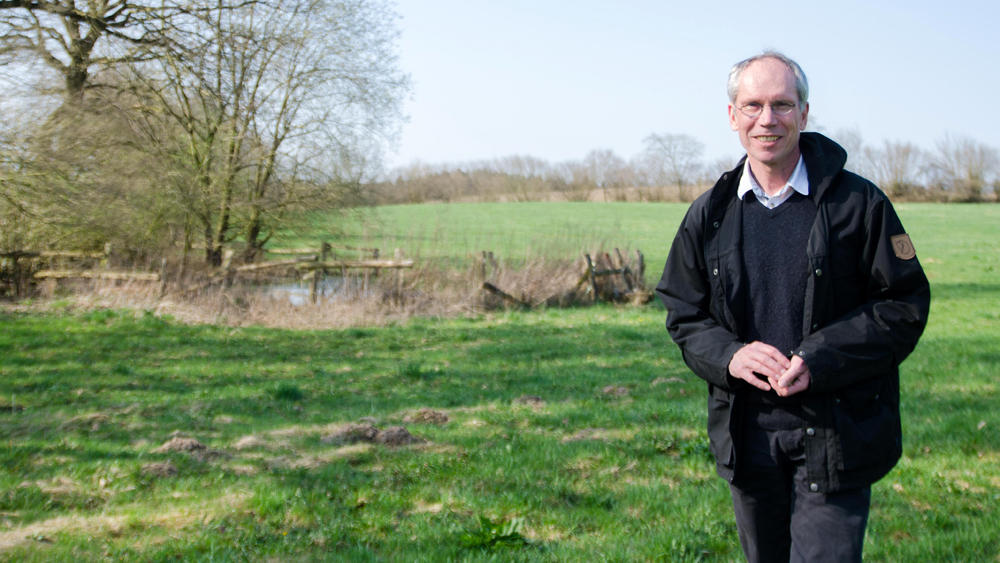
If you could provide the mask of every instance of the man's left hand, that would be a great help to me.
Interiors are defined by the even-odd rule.
[[[806,390],[809,386],[811,382],[811,375],[808,367],[802,359],[798,356],[791,357],[791,366],[778,378],[769,378],[772,389],[781,397],[791,396]]]

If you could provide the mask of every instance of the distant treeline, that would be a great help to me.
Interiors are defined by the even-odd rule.
[[[707,163],[702,157],[703,145],[692,136],[667,133],[646,137],[644,151],[628,160],[609,150],[593,150],[581,160],[552,163],[535,157],[518,155],[492,160],[451,165],[416,163],[391,170],[384,181],[369,185],[370,195],[376,204],[479,201],[689,201],[713,185],[720,175],[736,165],[739,157],[721,158]],[[1000,194],[1000,160],[997,149],[970,138],[946,135],[938,141],[933,149],[927,150],[908,142],[888,141],[876,146],[864,144],[856,130],[842,130],[830,135],[848,150],[847,168],[871,180],[896,201],[968,202],[997,202]]]

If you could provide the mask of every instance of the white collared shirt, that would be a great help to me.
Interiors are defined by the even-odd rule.
[[[805,196],[809,196],[809,184],[806,167],[802,156],[800,155],[797,165],[785,186],[774,196],[767,195],[753,175],[750,166],[749,159],[745,160],[743,173],[738,188],[737,197],[742,200],[747,192],[752,191],[760,203],[769,208],[774,209],[789,199],[794,191]]]

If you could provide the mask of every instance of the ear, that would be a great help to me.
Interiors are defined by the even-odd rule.
[[[735,132],[739,130],[736,112],[738,111],[731,102],[728,106],[728,113],[731,130]]]
[[[803,107],[802,114],[801,113],[800,131],[804,131],[807,127],[808,120],[809,104],[810,103],[806,102]]]

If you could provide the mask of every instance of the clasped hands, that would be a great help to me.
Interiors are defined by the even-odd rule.
[[[735,353],[729,364],[729,372],[732,376],[745,381],[763,391],[774,390],[778,396],[785,397],[797,394],[807,389],[810,385],[811,375],[808,367],[799,356],[793,356],[790,360],[774,347],[762,342],[757,341],[746,345]],[[766,379],[761,379],[758,374]]]

